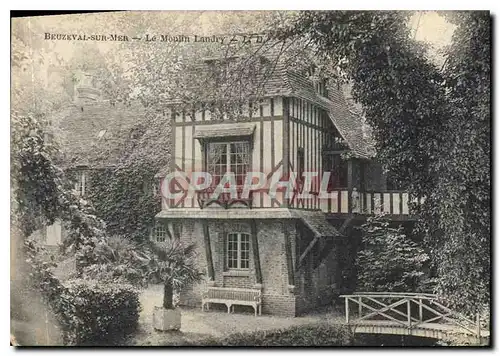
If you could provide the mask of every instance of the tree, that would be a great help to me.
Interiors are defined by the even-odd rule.
[[[402,226],[392,228],[388,219],[380,215],[373,217],[369,217],[366,223],[361,226],[362,234],[362,246],[358,253],[356,261],[357,275],[357,287],[358,291],[375,292],[428,292],[427,277],[425,273],[425,268],[429,258],[424,249],[407,237],[404,232]]]
[[[179,291],[185,286],[191,283],[200,281],[204,274],[198,270],[195,259],[196,255],[196,245],[192,244],[184,245],[179,239],[168,238],[162,243],[150,242],[149,248],[152,253],[150,261],[150,278],[157,280],[163,281],[164,287],[163,309],[174,309],[173,298],[174,291]]]
[[[491,262],[490,258],[491,248],[491,128],[490,95],[491,79],[490,14],[486,11],[464,11],[443,14],[453,23],[457,25],[443,71],[448,99],[450,103],[450,119],[446,127],[446,136],[448,140],[445,147],[446,153],[440,156],[440,179],[435,193],[438,204],[434,215],[439,215],[441,219],[430,222],[438,223],[443,235],[429,236],[428,243],[436,252],[438,273],[443,277],[439,286],[442,294],[457,294],[458,302],[465,300],[475,302],[480,305],[489,304],[490,296]]]
[[[423,204],[411,208],[421,218],[417,231],[424,234],[431,253],[432,261],[438,272],[438,290],[456,307],[472,312],[489,299],[490,204],[489,159],[490,152],[489,97],[489,37],[490,21],[488,12],[464,12],[447,14],[458,26],[449,52],[445,69],[441,70],[428,60],[424,46],[414,40],[407,24],[411,12],[379,11],[304,11],[275,31],[273,36],[283,39],[308,38],[313,42],[318,54],[339,77],[352,81],[352,96],[362,105],[365,118],[373,130],[378,158],[398,184],[407,188],[412,198],[426,197]]]

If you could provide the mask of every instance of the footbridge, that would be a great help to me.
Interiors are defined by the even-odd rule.
[[[462,343],[488,345],[491,331],[481,325],[479,315],[473,320],[447,307],[445,302],[439,299],[438,295],[421,293],[364,292],[340,296],[345,299],[345,323],[349,325],[355,333],[406,335],[438,339],[448,341],[458,341]]]

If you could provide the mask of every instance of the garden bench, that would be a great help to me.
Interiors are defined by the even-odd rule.
[[[252,306],[255,312],[255,316],[257,316],[257,310],[260,316],[261,314],[261,290],[255,289],[227,288],[219,287],[208,287],[207,291],[202,294],[202,311],[206,310],[204,309],[206,304],[209,311],[209,303],[216,303],[225,304],[228,309],[229,314],[234,305],[241,305]]]

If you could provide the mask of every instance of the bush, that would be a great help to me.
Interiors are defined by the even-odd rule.
[[[144,247],[136,242],[121,236],[110,236],[105,241],[99,242],[93,250],[98,259],[97,263],[84,267],[82,275],[85,279],[92,280],[97,280],[105,284],[110,283],[120,283],[130,284],[139,287],[143,287],[147,284],[148,274],[150,269],[149,262],[150,260]]]
[[[97,345],[114,344],[137,329],[140,309],[139,294],[137,290],[128,285],[107,284],[105,285],[82,280],[73,280],[65,284],[67,295],[74,307],[65,317],[67,321],[66,339],[71,340],[74,345]]]
[[[402,227],[391,227],[388,219],[380,215],[373,217],[369,217],[366,222],[361,228],[363,234],[362,239],[362,248],[358,253],[356,262],[357,270],[357,290],[369,292],[415,292],[428,291],[430,285],[425,271],[429,257],[423,248],[406,236]]]
[[[187,346],[262,346],[266,347],[305,346],[347,346],[352,345],[354,339],[351,331],[346,326],[323,324],[315,324],[313,325],[307,325],[295,326],[290,328],[267,331],[260,331],[252,333],[236,333],[222,339],[209,338],[198,341],[195,343],[191,343]]]

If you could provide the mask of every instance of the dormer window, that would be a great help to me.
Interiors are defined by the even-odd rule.
[[[321,80],[317,80],[314,85],[315,86],[315,90],[317,93],[318,94],[324,97],[326,97],[328,96],[327,85],[327,80],[325,79],[319,79]]]

